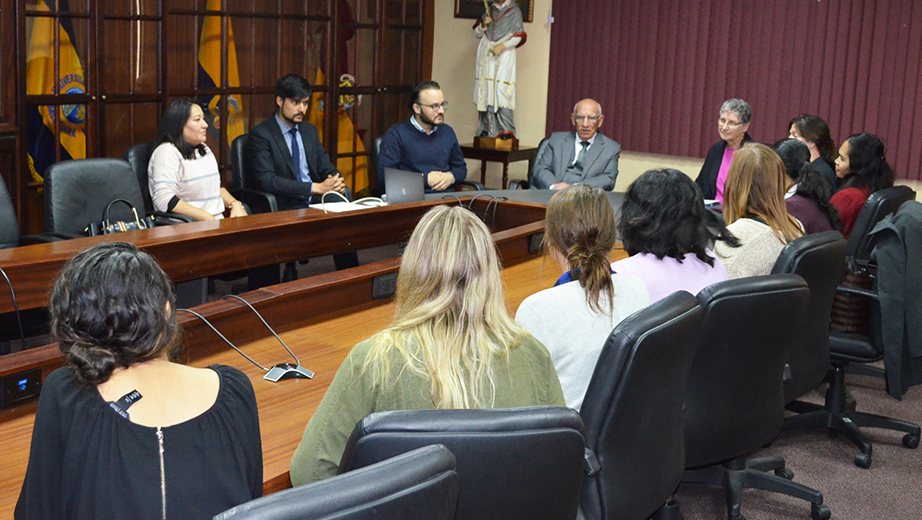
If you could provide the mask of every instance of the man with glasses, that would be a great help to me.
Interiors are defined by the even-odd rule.
[[[342,178],[320,142],[316,127],[305,120],[311,102],[312,88],[305,78],[290,73],[276,82],[276,113],[250,131],[246,151],[248,166],[254,178],[258,180],[261,189],[276,196],[279,209],[284,210],[307,206],[312,202],[318,202],[323,194],[330,191],[342,193],[347,191]]]
[[[443,124],[445,110],[448,105],[438,83],[434,81],[423,81],[414,87],[409,104],[412,114],[410,118],[394,125],[386,132],[382,141],[377,163],[376,177],[378,186],[384,188],[384,168],[390,168],[418,172],[425,176],[427,191],[444,191],[466,178],[467,168],[456,135],[450,126]]]
[[[566,132],[556,132],[544,141],[537,152],[531,174],[531,188],[559,190],[574,184],[585,184],[609,191],[613,190],[618,172],[618,165],[621,149],[621,144],[597,132],[604,120],[601,106],[596,100],[584,99],[576,104],[570,119],[576,131]]]

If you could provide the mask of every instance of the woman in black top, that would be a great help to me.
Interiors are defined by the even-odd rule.
[[[835,193],[837,184],[837,180],[834,168],[837,151],[835,142],[831,137],[829,128],[826,122],[818,116],[803,114],[793,119],[789,124],[789,138],[803,142],[808,147],[810,154],[810,162],[824,178],[828,184],[830,193]]]
[[[788,191],[785,196],[785,203],[789,214],[800,220],[807,234],[839,229],[839,217],[837,209],[830,202],[831,192],[826,181],[810,160],[810,149],[802,141],[794,139],[782,139],[774,144],[773,148],[782,159],[789,184]]]
[[[169,279],[152,258],[129,243],[104,243],[77,254],[66,266],[56,282],[51,298],[51,328],[65,357],[65,367],[55,371],[45,380],[36,414],[28,467],[15,512],[15,519],[205,519],[262,494],[262,454],[255,394],[248,378],[237,369],[216,365],[202,370],[172,362],[179,352],[174,293]]]

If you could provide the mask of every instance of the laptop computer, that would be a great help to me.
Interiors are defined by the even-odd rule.
[[[425,190],[425,180],[423,175],[417,172],[413,172],[391,168],[384,168],[386,198],[388,205],[409,202],[415,202],[424,200]]]

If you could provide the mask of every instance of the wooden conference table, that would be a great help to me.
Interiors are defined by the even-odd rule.
[[[397,272],[397,258],[253,291],[243,295],[279,333],[298,356],[303,366],[317,373],[312,380],[288,379],[274,384],[263,379],[263,371],[243,359],[195,317],[182,312],[179,317],[183,329],[184,363],[202,367],[217,363],[238,367],[252,379],[259,406],[264,458],[264,487],[266,494],[289,487],[288,467],[292,454],[342,360],[355,344],[387,326],[393,314],[391,299],[372,299],[373,278]],[[317,215],[317,210],[301,210],[274,214],[282,223],[273,225],[258,215],[209,227],[179,241],[179,231],[168,233],[161,243],[159,229],[122,234],[119,239],[129,239],[155,255],[167,267],[175,270],[182,262],[159,256],[162,251],[204,250],[201,242],[219,245],[198,235],[215,235],[238,242],[238,246],[212,254],[222,269],[234,270],[256,258],[278,262],[304,257],[313,251],[338,252],[383,239],[365,240],[343,230],[332,231],[330,244],[318,245],[320,234],[308,235],[316,240],[299,239],[300,248],[280,243],[276,252],[253,252],[254,248],[266,247],[266,242],[253,235],[251,226],[243,226],[229,237],[223,228],[226,224],[236,227],[252,218],[252,228],[276,231],[292,240],[296,230],[312,229],[316,219],[340,219],[340,224],[366,224],[398,242],[408,236],[420,216],[431,207],[447,201],[429,201],[359,212],[365,216],[349,214],[332,216]],[[532,236],[543,231],[543,205],[521,202],[501,202],[494,217],[493,235],[503,258],[507,305],[512,313],[526,296],[552,285],[560,271],[534,253]],[[4,470],[0,475],[0,517],[11,518],[26,467],[37,399],[0,411],[0,456]],[[285,350],[242,303],[230,298],[196,307],[215,327],[263,366],[291,360]],[[39,367],[45,377],[62,363],[56,344],[0,357],[0,376]],[[64,250],[44,250],[52,259],[66,259]],[[488,201],[479,199],[473,203],[475,211],[485,212]],[[102,240],[88,238],[70,241],[88,246]],[[391,219],[391,226],[375,226],[367,221]],[[0,266],[5,268],[19,266],[0,256]],[[253,243],[241,241],[241,237],[252,237]],[[17,249],[42,248],[45,244]],[[202,272],[213,269],[197,266]],[[201,276],[199,270],[188,276]],[[35,273],[23,267],[19,271]]]

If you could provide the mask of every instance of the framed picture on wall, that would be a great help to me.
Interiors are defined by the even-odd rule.
[[[484,0],[455,0],[455,18],[463,18],[478,19],[485,13]],[[533,22],[534,0],[517,0],[522,13],[524,22]],[[487,3],[492,4],[492,0],[487,0]]]

